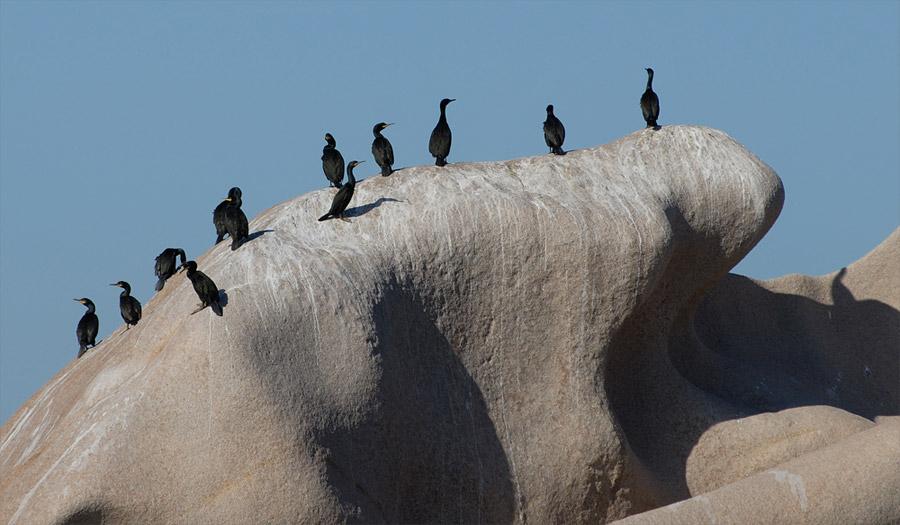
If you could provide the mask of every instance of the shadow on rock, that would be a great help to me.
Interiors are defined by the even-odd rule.
[[[359,217],[379,207],[384,203],[391,202],[404,202],[397,199],[382,197],[371,203],[364,205],[358,206],[348,209],[344,213],[344,217]]]
[[[274,232],[274,230],[270,229],[266,229],[264,230],[260,230],[249,234],[243,244],[245,244],[254,240],[257,238],[262,236],[267,233]]]
[[[419,523],[508,523],[514,520],[514,492],[508,463],[480,390],[428,313],[421,296],[392,282],[373,308],[376,338],[373,350],[382,372],[376,397],[377,407],[364,423],[355,428],[320,437],[320,443],[329,449],[328,478],[343,505],[359,509],[356,519],[362,522]]]
[[[626,322],[611,343],[607,392],[626,442],[642,464],[646,465],[663,484],[662,500],[669,503],[692,496],[687,479],[687,460],[705,432],[718,423],[796,407],[827,405],[870,419],[900,414],[900,312],[878,300],[856,300],[843,283],[843,269],[831,281],[832,306],[797,294],[772,292],[747,278],[729,273],[702,301],[695,313],[661,314],[657,304],[650,304]],[[668,331],[647,329],[661,322],[671,323]]]
[[[697,312],[695,326],[699,338],[723,365],[717,374],[728,374],[711,384],[709,374],[699,372],[705,368],[691,365],[695,355],[676,360],[682,373],[696,384],[720,396],[759,411],[774,411],[798,406],[830,405],[867,418],[900,415],[900,312],[878,300],[857,300],[842,282],[847,269],[843,269],[833,277],[830,287],[833,305],[823,304],[803,296],[771,291],[742,276],[729,274],[706,299]]]
[[[228,300],[229,298],[227,292],[223,289],[219,289],[218,292],[219,299],[219,303],[223,308],[227,306],[228,304]]]

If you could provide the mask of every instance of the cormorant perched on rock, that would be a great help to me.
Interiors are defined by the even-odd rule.
[[[376,162],[380,166],[382,176],[390,176],[393,172],[392,166],[394,162],[394,155],[391,143],[380,133],[387,127],[394,124],[381,122],[374,126],[373,131],[375,138],[372,144],[372,153]]]
[[[452,138],[452,134],[446,118],[446,108],[449,103],[456,100],[444,98],[440,103],[440,117],[437,124],[432,132],[429,143],[429,153],[436,158],[435,166],[444,166],[447,164],[446,159],[450,151]]]
[[[353,168],[366,161],[354,161],[350,162],[347,168],[347,173],[348,181],[337,193],[334,197],[331,207],[328,213],[319,218],[318,221],[323,221],[332,218],[340,218],[345,221],[343,214],[350,202],[354,192],[356,180],[353,173]]]
[[[241,192],[238,188],[233,188],[236,192],[229,192],[229,196],[223,201],[224,206],[224,224],[225,230],[232,239],[231,250],[233,251],[239,248],[248,239],[249,233],[248,219],[241,209],[242,203],[241,196]]]
[[[177,269],[176,260],[176,256],[180,257],[180,261],[182,265],[186,262],[186,255],[184,250],[176,248],[166,248],[160,255],[156,257],[155,268],[155,274],[158,279],[155,287],[156,291],[161,291],[167,279],[176,273]]]
[[[652,84],[654,73],[653,68],[645,68],[648,74],[648,78],[645,91],[640,100],[640,105],[642,110],[643,116],[648,128],[658,129],[657,120],[659,116],[659,101],[658,97],[652,88]]]
[[[76,330],[76,334],[80,347],[78,355],[79,359],[86,351],[88,346],[93,347],[96,345],[95,339],[98,333],[99,327],[99,320],[95,312],[95,305],[90,299],[84,298],[73,300],[87,306],[87,312],[83,315],[78,324]]]
[[[119,305],[122,317],[126,324],[126,331],[133,325],[136,325],[141,318],[142,310],[140,302],[135,298],[130,295],[131,289],[130,284],[124,281],[119,281],[110,285],[122,288],[123,290],[120,295]]]
[[[187,270],[187,277],[191,280],[193,287],[201,302],[198,308],[191,313],[192,315],[209,306],[218,317],[223,315],[222,307],[220,303],[218,287],[209,277],[202,272],[197,270],[197,265],[195,261],[188,261],[182,265],[182,268]]]
[[[228,197],[221,202],[214,210],[213,215],[213,222],[216,229],[217,238],[215,243],[217,244],[222,241],[227,231],[225,223],[225,210],[230,203],[236,199],[239,200],[242,194],[240,188],[234,187],[228,191]]]
[[[241,189],[236,186],[228,191],[228,195],[213,211],[213,223],[216,228],[216,244],[219,244],[228,232],[225,228],[225,210],[232,201],[236,199],[240,200],[241,196]]]
[[[547,117],[543,124],[543,128],[545,141],[551,152],[557,155],[563,155],[566,153],[561,148],[565,139],[565,129],[562,123],[554,114],[554,106],[551,104],[546,107]]]
[[[321,158],[323,167],[324,174],[334,187],[339,188],[342,186],[342,182],[344,175],[345,163],[341,154],[336,148],[336,142],[334,138],[330,133],[325,133],[325,139],[328,143],[323,149],[323,153]]]

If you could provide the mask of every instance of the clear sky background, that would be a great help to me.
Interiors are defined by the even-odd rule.
[[[400,166],[432,162],[426,146],[441,97],[457,98],[447,112],[455,136],[450,161],[497,160],[546,153],[541,128],[548,102],[567,126],[567,149],[605,144],[644,126],[638,104],[646,79],[644,67],[654,67],[663,124],[700,124],[725,130],[775,169],[785,181],[786,205],[773,230],[735,271],[759,278],[794,272],[824,274],[856,260],[884,239],[900,223],[900,9],[897,2],[505,3],[86,2],[24,2],[3,0],[0,4],[0,423],[77,354],[74,327],[85,309],[70,299],[87,295],[97,303],[102,338],[121,325],[115,280],[128,280],[143,303],[153,294],[153,258],[166,246],[184,247],[192,259],[210,247],[215,235],[210,212],[232,185],[243,188],[245,211],[250,218],[274,204],[326,185],[319,160],[325,131],[333,132],[346,159],[368,160],[359,173],[373,175],[371,126],[382,120],[398,123],[387,131]]]

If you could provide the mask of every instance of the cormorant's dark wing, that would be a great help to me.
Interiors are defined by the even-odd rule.
[[[329,211],[328,215],[337,215],[343,212],[349,204],[353,194],[354,188],[351,184],[347,184],[340,189],[336,194],[333,200],[332,205]]]
[[[644,120],[649,121],[656,120],[658,113],[658,99],[655,93],[649,90],[646,90],[641,98],[640,104]]]
[[[195,288],[201,300],[207,305],[218,301],[219,295],[217,286],[207,275],[199,271],[196,272],[197,278],[195,284]]]
[[[232,238],[232,249],[236,249],[249,236],[249,229],[247,217],[241,209],[236,206],[229,206],[226,210],[226,230]]]
[[[134,297],[129,296],[123,298],[120,306],[123,319],[130,324],[134,324],[141,319],[142,308],[140,302]]]
[[[97,316],[91,313],[86,313],[79,322],[76,330],[76,334],[80,345],[85,346],[83,345],[93,344],[98,333],[99,323]]]
[[[325,150],[322,157],[323,165],[323,170],[328,180],[333,183],[338,184],[343,180],[345,167],[342,155],[335,149]]]
[[[86,316],[83,316],[77,325],[76,330],[76,335],[79,345],[84,346],[86,345],[88,340],[87,333],[87,323]]]
[[[159,278],[165,279],[174,274],[175,266],[175,254],[171,252],[168,249],[156,257],[155,268],[155,275]]]
[[[431,135],[429,143],[429,151],[431,155],[437,158],[445,158],[449,153],[451,141],[451,131],[449,127],[446,123],[439,122],[434,129]]]
[[[545,142],[547,146],[552,148],[559,147],[563,144],[565,135],[564,127],[560,121],[554,117],[548,117],[548,118],[544,123],[544,128]]]
[[[224,201],[214,209],[213,216],[213,222],[216,230],[217,238],[217,243],[227,232],[225,226],[225,211],[228,205],[228,202]]]
[[[385,146],[385,154],[387,162],[389,165],[393,166],[394,162],[394,154],[391,143],[386,139],[384,140]]]

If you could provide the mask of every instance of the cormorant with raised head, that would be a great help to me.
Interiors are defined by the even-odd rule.
[[[135,298],[130,295],[131,289],[130,284],[124,281],[119,281],[110,285],[122,288],[123,290],[120,295],[119,303],[121,315],[126,324],[126,331],[132,326],[136,325],[141,318],[142,310],[140,302]]]
[[[642,110],[643,116],[648,128],[658,129],[657,120],[659,116],[659,100],[657,95],[652,88],[652,84],[654,73],[653,68],[645,68],[648,74],[648,78],[645,91],[640,100],[640,105]]]
[[[77,357],[80,358],[87,350],[88,346],[93,347],[96,345],[95,339],[98,333],[99,327],[99,320],[95,312],[95,304],[88,298],[73,299],[87,307],[87,311],[78,322],[76,330],[76,334],[80,347]]]
[[[372,144],[372,153],[376,162],[380,166],[382,176],[390,176],[393,172],[392,166],[394,162],[394,155],[391,143],[382,135],[382,131],[389,126],[394,124],[381,122],[374,126],[373,131],[375,138]]]
[[[215,243],[217,244],[223,240],[224,236],[228,233],[226,227],[226,209],[232,201],[236,200],[240,201],[242,193],[239,187],[234,187],[229,190],[228,195],[214,210],[213,215],[213,222],[216,229],[217,238]]]
[[[195,261],[188,261],[182,265],[182,268],[187,270],[187,277],[191,280],[193,287],[201,302],[197,309],[190,314],[192,315],[209,306],[218,317],[223,315],[222,305],[220,303],[218,286],[206,275],[197,269],[197,265]]]
[[[344,175],[345,164],[344,159],[341,154],[336,148],[336,142],[334,138],[330,133],[325,133],[325,139],[327,144],[323,149],[323,153],[321,158],[323,167],[324,174],[334,187],[341,188]]]
[[[239,188],[235,193],[229,192],[229,196],[222,202],[225,204],[224,213],[224,226],[226,231],[232,240],[231,249],[233,251],[239,248],[248,239],[249,233],[248,219],[241,209],[242,203],[242,196]]]
[[[331,207],[328,213],[319,218],[318,221],[323,221],[332,218],[339,218],[345,221],[343,214],[350,202],[354,192],[356,180],[353,173],[353,168],[366,161],[354,161],[350,162],[347,168],[347,173],[348,181],[338,192],[334,197]]]
[[[440,103],[440,116],[437,124],[432,132],[429,143],[429,153],[436,158],[435,166],[444,166],[447,164],[446,159],[450,151],[452,138],[452,134],[446,118],[446,108],[449,103],[456,100],[444,98]]]
[[[182,265],[186,262],[186,255],[184,250],[176,248],[166,248],[160,255],[156,257],[155,264],[155,274],[158,279],[155,287],[156,291],[161,291],[167,279],[176,273],[178,267],[176,265],[176,256],[180,257],[180,261]]]
[[[554,106],[551,104],[546,107],[547,117],[543,124],[543,128],[545,141],[551,153],[558,155],[563,155],[566,153],[561,149],[565,139],[565,129],[562,123],[554,114]]]

